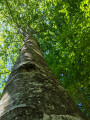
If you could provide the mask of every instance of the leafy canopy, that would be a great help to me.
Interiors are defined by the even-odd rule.
[[[0,79],[1,77],[0,84],[0,88],[2,91],[4,87],[8,77],[11,71],[11,69],[17,58],[19,54],[19,51],[23,44],[24,36],[19,32],[21,28],[24,31],[28,31],[30,27],[30,29],[34,29],[38,33],[32,35],[37,39],[40,44],[40,45],[43,55],[47,62],[50,67],[54,73],[59,79],[62,84],[70,94],[72,97],[81,108],[83,112],[84,112],[89,116],[90,109],[89,102],[89,72],[90,74],[89,62],[90,40],[89,42],[90,36],[90,20],[89,16],[90,10],[89,0],[74,0],[76,1],[68,0],[34,0],[1,0],[0,7],[0,28],[1,26],[0,33]]]

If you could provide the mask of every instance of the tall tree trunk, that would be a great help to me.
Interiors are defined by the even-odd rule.
[[[40,49],[36,40],[32,38],[33,37],[26,33],[25,42],[22,48],[19,56],[13,68],[6,85],[4,90],[2,96],[0,103],[0,120],[86,120],[86,119],[83,114],[78,107],[69,96],[66,92],[65,90],[60,84],[58,80],[53,74],[46,63],[40,51]]]

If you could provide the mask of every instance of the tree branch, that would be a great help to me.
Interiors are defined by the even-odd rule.
[[[6,3],[10,13],[13,21],[15,21],[13,22],[17,24],[16,25],[20,33],[24,35],[25,32],[17,22],[14,18],[14,17],[10,8],[8,1],[6,0]]]
[[[5,74],[10,73],[12,72],[8,72],[2,73],[0,71],[0,74]]]
[[[31,28],[32,27],[27,27],[28,31],[23,30],[21,27],[14,18],[14,17],[10,8],[8,1],[6,0],[6,3],[10,13],[13,21],[14,21],[14,24],[15,22],[17,27],[19,31],[19,32],[25,36],[25,32],[26,34],[27,32],[31,35],[34,34],[38,34],[42,32],[44,32],[48,29],[45,30],[37,31]]]

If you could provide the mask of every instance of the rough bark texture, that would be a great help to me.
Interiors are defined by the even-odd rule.
[[[86,119],[83,114],[78,107],[69,96],[66,92],[65,90],[60,84],[58,80],[53,74],[46,63],[39,49],[39,47],[37,41],[27,34],[25,42],[21,50],[21,52],[13,68],[6,85],[2,95],[2,98],[0,102],[0,120],[86,120]]]

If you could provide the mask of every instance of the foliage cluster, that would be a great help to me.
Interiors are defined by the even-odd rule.
[[[90,20],[89,16],[90,10],[89,0],[73,0],[75,1],[69,0],[36,0],[7,0],[1,0],[0,7],[0,26],[1,28],[0,35],[0,79],[1,77],[0,84],[0,88],[2,91],[4,87],[9,74],[10,74],[11,70],[11,69],[17,58],[19,54],[19,50],[22,46],[22,41],[24,40],[24,36],[20,33],[17,27],[18,26],[24,30],[25,31],[27,31],[29,27],[37,31],[38,33],[33,35],[38,41],[40,45],[43,54],[48,64],[54,73],[59,79],[62,84],[76,102],[81,108],[83,112],[87,114],[87,116],[89,116],[90,110],[89,99],[90,101],[89,94],[89,81],[90,77],[89,75],[90,71],[89,64],[90,38]]]

